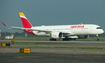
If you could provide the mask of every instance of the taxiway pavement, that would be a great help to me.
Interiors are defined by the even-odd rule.
[[[52,53],[54,54],[50,53],[36,53],[26,54],[20,53],[22,54],[18,53],[14,53],[16,54],[10,53],[6,53],[4,54],[0,53],[0,63],[105,63],[105,55],[97,55],[93,54],[95,55],[91,54],[85,55],[87,54],[83,55],[85,54],[64,54]]]
[[[15,47],[13,48],[1,47],[0,50],[0,63],[18,63],[16,62],[23,63],[36,63],[34,62],[39,63],[78,63],[76,62],[81,63],[103,63],[105,62],[104,58],[105,60],[105,49],[78,49],[62,48],[52,48],[55,47],[102,47],[100,48],[105,47],[105,42],[103,41],[34,41],[20,40],[16,40],[16,42],[28,42],[28,43],[32,42],[36,42],[38,44],[31,45],[33,44],[12,44],[11,46]],[[14,48],[18,46],[20,47],[24,46],[25,47],[31,46],[46,47],[53,47],[51,48],[31,48],[31,53],[27,54],[23,53],[20,53],[20,48]],[[0,40],[0,42],[9,42],[12,40]]]

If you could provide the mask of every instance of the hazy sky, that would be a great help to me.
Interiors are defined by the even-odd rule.
[[[31,23],[33,26],[48,25],[61,25],[78,24],[82,23],[85,24],[95,24],[100,25],[105,31],[105,0],[0,0],[0,22],[1,20],[2,21],[8,25],[15,26],[23,27],[21,26],[23,26],[21,21],[20,19],[19,12],[23,12],[27,18]],[[9,29],[1,24],[1,22],[0,23],[0,28],[2,28],[2,32],[7,32],[5,31],[14,32],[21,32],[21,31],[10,29]]]

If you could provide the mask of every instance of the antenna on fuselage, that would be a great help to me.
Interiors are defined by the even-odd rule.
[[[83,25],[83,23],[80,24]]]

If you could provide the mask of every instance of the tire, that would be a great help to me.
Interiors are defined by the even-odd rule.
[[[99,41],[99,39],[95,39],[98,41]]]

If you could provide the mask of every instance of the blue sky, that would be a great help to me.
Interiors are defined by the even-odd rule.
[[[23,26],[20,19],[19,14],[19,12],[23,12],[27,18],[33,26],[50,25],[62,25],[79,24],[81,23],[86,24],[95,24],[100,25],[105,31],[105,0],[0,0],[0,21],[2,21],[8,25],[21,27]],[[6,26],[5,28],[0,22],[0,28],[2,28],[2,32],[21,32],[21,31],[10,29],[9,30]]]

